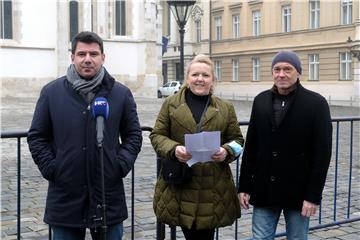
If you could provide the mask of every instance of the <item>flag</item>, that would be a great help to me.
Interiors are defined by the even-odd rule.
[[[162,56],[166,51],[167,53],[167,48],[169,39],[166,37],[162,36]]]

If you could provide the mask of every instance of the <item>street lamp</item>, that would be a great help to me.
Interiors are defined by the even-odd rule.
[[[359,62],[360,60],[360,50],[358,49],[359,45],[360,44],[357,44],[353,45],[353,41],[350,36],[349,36],[347,40],[347,42],[350,46],[349,49],[350,47],[350,52],[352,55],[354,57],[358,59]]]
[[[179,0],[171,1],[173,0],[168,0],[167,2],[174,16],[179,28],[180,38],[180,83],[182,84],[184,80],[184,37],[185,29],[184,29],[191,12],[192,8],[196,1],[194,0],[193,1],[187,0]]]

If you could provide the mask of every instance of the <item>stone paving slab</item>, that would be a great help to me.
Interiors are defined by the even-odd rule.
[[[360,217],[360,164],[359,123],[354,123],[354,130],[353,168],[349,169],[349,124],[340,127],[339,152],[337,173],[338,177],[335,185],[335,160],[336,153],[334,148],[332,161],[324,191],[322,218],[323,223],[333,222],[333,203],[337,202],[337,220],[346,219],[349,190],[347,183],[351,172],[351,181],[352,185],[351,192],[351,210],[350,217]],[[42,240],[48,239],[48,226],[44,224],[42,220],[47,189],[47,183],[41,176],[30,156],[26,140],[22,138],[21,143],[22,150],[21,155],[21,202],[22,206],[21,225],[21,239]],[[152,205],[153,192],[156,179],[156,158],[148,137],[149,133],[143,132],[144,139],[143,146],[135,166],[135,204],[134,208],[135,214],[135,239],[156,239],[156,218],[153,212]],[[1,239],[11,240],[16,238],[16,214],[17,198],[16,194],[17,184],[16,148],[18,143],[13,139],[1,139]],[[1,131],[18,131],[27,130],[30,125],[36,99],[32,98],[8,98],[2,99],[1,112]],[[360,221],[310,232],[310,239],[358,239],[360,232]],[[136,98],[140,120],[142,126],[153,126],[163,99]],[[243,212],[242,218],[238,221],[238,239],[245,239],[251,237],[251,210]],[[249,120],[251,102],[235,101],[234,103],[239,121]],[[360,116],[359,108],[341,107],[331,107],[332,116]],[[234,239],[234,225],[219,230],[219,239]],[[130,194],[131,180],[129,175],[124,181],[126,189],[128,207],[130,216],[131,198]],[[131,219],[127,219],[124,223],[124,229],[125,233],[124,240],[130,239],[131,225]],[[180,228],[177,228],[177,239],[184,239],[181,232]],[[278,230],[284,231],[283,219],[281,219]],[[311,225],[317,225],[317,216],[311,221]],[[167,229],[166,239],[170,239],[169,227]],[[245,137],[247,127],[241,127]],[[232,169],[235,175],[236,169],[234,163]],[[337,194],[334,200],[334,192],[336,188]],[[91,239],[88,234],[86,239]]]

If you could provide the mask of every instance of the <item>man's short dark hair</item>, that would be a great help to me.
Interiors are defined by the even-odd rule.
[[[71,50],[72,54],[75,54],[75,52],[77,45],[78,42],[89,43],[87,44],[93,43],[97,43],[100,47],[101,52],[102,54],[104,53],[103,46],[103,41],[96,33],[88,31],[85,31],[81,32],[76,35],[75,36],[72,41],[72,48]]]

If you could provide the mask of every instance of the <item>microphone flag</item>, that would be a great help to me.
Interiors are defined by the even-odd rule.
[[[96,121],[96,135],[97,143],[98,147],[102,147],[104,136],[104,120],[108,118],[109,114],[109,105],[107,99],[102,97],[97,97],[94,101],[92,105],[92,114],[94,118]]]

